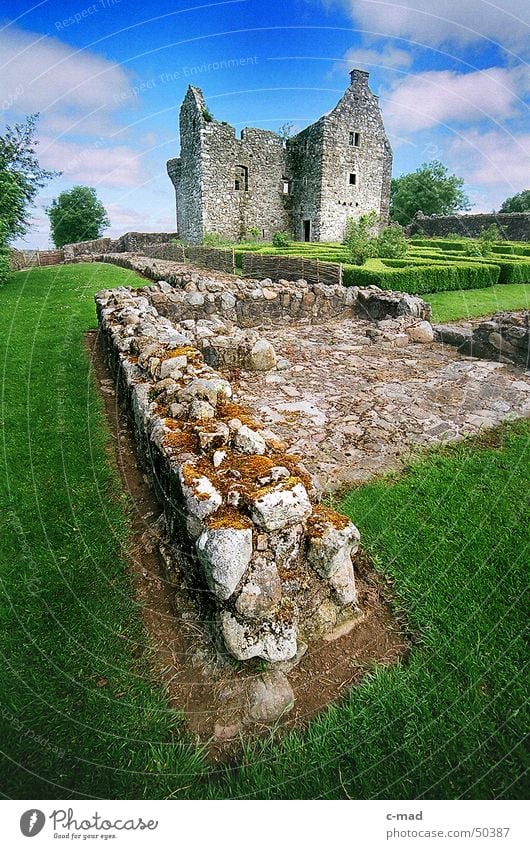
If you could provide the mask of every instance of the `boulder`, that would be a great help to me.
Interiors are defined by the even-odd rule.
[[[264,673],[252,681],[249,687],[249,715],[255,722],[270,723],[276,721],[293,708],[295,700],[292,688],[285,674],[280,671],[272,670]]]
[[[238,660],[248,660],[254,657],[258,657],[273,662],[289,660],[296,655],[297,647],[297,634],[295,625],[269,620],[255,624],[241,622],[227,610],[221,614],[221,625],[224,641],[229,652]]]
[[[272,369],[276,366],[276,356],[273,345],[266,339],[258,339],[254,344],[249,353],[249,369],[256,371],[268,371]]]
[[[351,555],[357,551],[360,538],[359,530],[350,521],[344,528],[335,527],[330,520],[320,527],[319,535],[310,537],[308,560],[320,576],[324,578],[329,578],[336,572],[351,564]]]
[[[242,453],[251,454],[257,454],[261,455],[266,453],[266,445],[265,441],[261,435],[246,425],[242,425],[236,432],[233,441],[234,448]]]
[[[259,494],[251,503],[251,512],[253,521],[260,526],[271,532],[303,521],[308,518],[312,511],[311,504],[306,490],[302,483],[297,483],[291,487],[280,487]]]
[[[248,579],[242,588],[235,605],[238,613],[248,618],[259,618],[266,614],[279,602],[282,592],[281,584],[276,563],[261,556],[257,556],[254,561],[249,572]]]
[[[421,321],[420,323],[414,324],[407,328],[407,333],[409,338],[412,342],[423,343],[427,344],[433,342],[434,338],[434,333],[432,325],[427,321]]]
[[[216,511],[222,503],[222,497],[213,484],[207,477],[196,472],[191,464],[186,463],[179,470],[179,477],[183,494],[188,512],[193,516],[202,520]]]
[[[204,570],[208,584],[212,592],[219,598],[225,600],[231,596],[247,568],[252,556],[252,528],[216,528],[205,530],[196,542],[196,548],[199,560]]]
[[[215,407],[219,397],[230,398],[232,395],[232,390],[230,384],[226,380],[219,378],[195,378],[182,390],[181,397],[190,399],[197,398],[207,401]]]

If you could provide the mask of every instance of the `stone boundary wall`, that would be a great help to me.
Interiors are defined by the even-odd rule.
[[[518,313],[500,312],[493,315],[491,319],[479,323],[473,328],[460,327],[456,325],[436,325],[434,331],[436,340],[457,347],[461,353],[490,360],[513,363],[526,369],[530,367],[530,310]]]
[[[277,282],[267,279],[259,281],[216,272],[210,273],[193,266],[136,255],[115,253],[98,256],[99,261],[110,262],[135,271],[153,280],[168,282],[174,291],[165,291],[153,297],[156,308],[172,320],[207,318],[215,314],[241,328],[249,328],[280,323],[306,322],[313,323],[356,316],[377,320],[407,316],[420,320],[431,320],[431,306],[418,297],[404,293],[384,291],[375,286],[362,288],[323,284],[311,284],[302,279],[295,281],[281,280]]]
[[[313,260],[301,257],[288,257],[280,255],[268,255],[245,252],[243,256],[243,275],[249,276],[269,278],[275,281],[282,280],[295,280],[303,278],[310,283],[321,283],[331,285],[342,285],[342,264]]]
[[[176,566],[168,568],[168,580],[176,586],[184,580],[204,608],[204,621],[213,621],[213,633],[231,655],[242,662],[256,657],[274,663],[295,658],[303,641],[310,641],[359,616],[352,559],[358,547],[359,533],[348,518],[319,505],[312,478],[284,443],[238,404],[230,384],[206,364],[181,326],[160,315],[151,302],[151,291],[120,288],[98,292],[96,302],[102,341],[121,396],[133,421],[139,457],[147,471],[162,506]]]
[[[24,251],[12,250],[10,254],[10,266],[12,271],[17,271],[25,268],[40,267],[61,264],[64,262],[64,254],[63,250],[36,251]]]
[[[108,237],[68,244],[63,247],[66,262],[70,262],[82,256],[88,256],[105,252],[137,252],[147,247],[154,247],[155,245],[166,244],[177,237],[177,233],[150,233],[128,232],[115,239]]]
[[[503,239],[517,241],[530,241],[530,213],[499,213],[425,216],[421,213],[417,213],[414,219],[407,229],[407,236],[422,234],[429,236],[445,237],[451,234],[457,234],[465,237],[478,238],[484,229],[492,225],[496,225],[500,229]]]

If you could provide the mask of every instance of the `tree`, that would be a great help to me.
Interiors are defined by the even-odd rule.
[[[295,132],[295,125],[291,122],[286,122],[279,127],[278,131],[278,135],[282,140],[285,143],[294,136]]]
[[[513,213],[530,212],[530,189],[526,189],[506,199],[501,206],[499,211],[502,213]]]
[[[447,168],[441,162],[434,161],[424,164],[414,172],[403,175],[391,181],[391,218],[403,225],[409,224],[420,209],[425,215],[442,214],[450,214],[471,208],[470,202],[464,190],[464,180],[458,176],[449,174]]]
[[[51,179],[61,174],[56,171],[51,171],[41,168],[35,150],[38,143],[35,137],[38,113],[26,118],[25,122],[6,127],[4,134],[0,136],[0,230],[4,243],[8,243],[17,237],[26,233],[30,223],[29,210],[39,190]]]
[[[69,191],[63,191],[46,210],[50,220],[52,235],[55,246],[60,247],[66,244],[100,238],[103,232],[110,224],[105,208],[98,199],[94,188],[82,186],[76,186]]]

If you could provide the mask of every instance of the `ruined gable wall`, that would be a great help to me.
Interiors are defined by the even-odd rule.
[[[325,118],[323,140],[323,172],[320,240],[341,241],[347,217],[355,217],[374,210],[386,220],[388,214],[392,153],[385,132],[377,97],[368,89],[368,74],[360,71],[352,71],[352,83],[335,109]],[[358,147],[349,143],[349,132],[360,132],[360,143]],[[348,179],[351,173],[356,174],[356,184],[351,186]]]

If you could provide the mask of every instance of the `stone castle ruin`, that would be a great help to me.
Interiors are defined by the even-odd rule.
[[[237,139],[234,127],[212,118],[200,89],[190,85],[180,110],[181,155],[166,164],[176,192],[177,229],[181,239],[191,244],[201,244],[205,233],[217,233],[234,240],[244,238],[251,229],[258,230],[261,238],[270,240],[275,231],[286,231],[299,241],[341,241],[347,219],[375,210],[384,222],[388,221],[392,152],[385,131],[377,97],[369,89],[367,71],[351,70],[351,82],[337,106],[313,124],[287,140],[268,130],[245,128]]]

